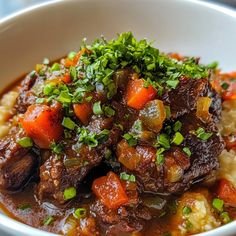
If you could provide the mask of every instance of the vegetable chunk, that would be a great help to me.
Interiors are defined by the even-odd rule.
[[[111,172],[110,172],[105,176],[101,177],[97,179],[93,182],[92,189],[96,196],[101,200],[103,204],[109,208],[114,209],[116,209],[122,205],[128,202],[128,198],[122,186],[121,182],[119,178],[115,173]]]
[[[145,84],[144,80],[140,79],[136,79],[134,80],[130,80],[128,84],[126,95],[127,104],[128,106],[138,110],[142,109],[148,101],[150,101],[155,98],[157,91],[150,85],[147,87],[144,86]]]
[[[61,124],[62,117],[61,116],[60,111],[61,107],[58,103],[54,106],[50,107],[46,105],[42,104],[36,104],[29,106],[26,112],[20,122],[22,126],[26,132],[28,136],[32,138],[35,143],[36,144],[41,148],[48,149],[50,146],[53,141],[58,141],[60,138],[63,132],[63,128]]]

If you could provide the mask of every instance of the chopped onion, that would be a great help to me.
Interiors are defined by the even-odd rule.
[[[196,113],[197,117],[201,119],[205,122],[208,122],[210,120],[211,116],[210,112],[209,114],[209,110],[212,100],[212,99],[208,97],[199,97],[197,100],[197,109]]]
[[[145,196],[143,200],[144,205],[150,208],[153,208],[157,210],[162,210],[164,207],[166,203],[166,200],[158,196]]]
[[[77,232],[76,231],[76,229],[78,226],[79,221],[75,218],[74,218],[72,214],[68,216],[65,221],[64,225],[62,227],[62,231],[63,235],[74,235],[73,233]]]
[[[158,133],[162,128],[164,120],[165,120],[166,116],[165,108],[163,102],[160,100],[156,99],[147,103],[144,108],[140,111],[140,117],[146,127],[150,130]]]

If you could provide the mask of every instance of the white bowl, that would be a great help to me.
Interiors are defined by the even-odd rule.
[[[236,63],[235,59],[236,51],[236,12],[216,5],[193,0],[188,1],[186,0],[118,0],[61,0],[36,6],[15,14],[0,21],[0,86],[2,88],[11,82],[20,75],[31,70],[35,64],[41,62],[44,57],[51,59],[56,59],[61,57],[71,50],[79,49],[78,48],[82,39],[86,37],[91,41],[102,34],[108,38],[114,37],[116,33],[127,31],[132,31],[136,37],[141,38],[145,37],[151,40],[155,40],[155,46],[167,52],[178,52],[185,55],[201,56],[203,62],[219,61],[221,66],[225,70],[236,70]],[[25,225],[0,214],[0,226],[1,230],[17,236],[49,236],[53,234],[41,231]],[[200,235],[207,236],[235,235],[236,227],[236,222],[234,222],[209,232]]]

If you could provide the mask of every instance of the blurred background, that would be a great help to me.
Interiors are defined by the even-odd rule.
[[[49,0],[0,0],[0,18],[2,18],[12,13],[32,5],[39,3],[47,2]],[[226,5],[229,7],[234,8],[236,9],[236,0],[205,0],[205,1],[217,3],[223,5],[221,4]],[[168,0],[171,1],[177,1],[175,0]],[[161,1],[165,1],[163,0],[158,0]]]

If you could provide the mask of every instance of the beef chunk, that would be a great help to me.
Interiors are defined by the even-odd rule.
[[[146,221],[151,219],[151,214],[148,209],[147,207],[139,205],[140,206],[137,205],[133,207],[121,207],[116,210],[110,209],[109,209],[105,206],[98,200],[90,206],[91,213],[97,216],[96,217],[99,224],[100,223],[101,227],[105,227],[106,229],[105,235],[121,235],[121,232],[126,233],[130,233],[134,231],[141,231],[144,227],[146,223]]]
[[[54,199],[61,203],[65,202],[63,195],[65,189],[71,187],[77,188],[79,184],[84,178],[88,173],[91,168],[97,165],[102,161],[102,157],[95,149],[91,149],[87,146],[84,145],[80,147],[78,147],[74,144],[71,143],[65,150],[63,155],[59,156],[55,154],[51,153],[51,156],[46,161],[40,168],[40,182],[38,186],[38,194],[41,201],[43,198],[50,199]]]
[[[179,84],[176,88],[169,91],[164,94],[163,97],[164,103],[170,105],[171,109],[171,115],[175,118],[176,118],[185,114],[188,113],[195,108],[196,108],[196,104],[198,97],[203,96],[205,95],[208,88],[208,80],[206,79],[195,79],[181,78]]]
[[[163,102],[171,107],[171,114],[173,118],[177,118],[185,114],[193,112],[196,108],[196,104],[199,97],[210,97],[212,100],[210,108],[210,112],[214,121],[214,122],[218,122],[220,118],[221,110],[221,100],[220,96],[211,86],[208,79],[193,79],[181,78],[179,84],[176,88],[171,90],[167,92],[163,95]]]
[[[224,147],[224,143],[221,137],[217,133],[216,127],[213,122],[211,125],[204,123],[194,115],[186,115],[181,119],[183,126],[183,130],[180,131],[184,135],[185,139],[180,148],[173,147],[168,151],[164,153],[164,164],[158,164],[155,162],[156,158],[156,149],[149,146],[139,145],[135,148],[133,147],[129,147],[125,141],[121,141],[118,145],[117,150],[117,156],[122,165],[121,171],[126,171],[127,173],[131,173],[135,175],[138,183],[140,192],[164,193],[167,194],[179,193],[184,190],[186,190],[194,183],[201,180],[210,172],[219,166],[217,157],[219,156]],[[205,128],[206,132],[213,132],[212,136],[206,140],[201,139],[191,132],[200,127]],[[192,154],[189,158],[182,150],[183,147],[189,147]]]
[[[22,188],[27,182],[34,173],[38,162],[38,158],[35,153],[28,148],[24,148],[20,146],[16,141],[26,135],[23,132],[19,131],[18,132],[7,136],[0,141],[0,186],[1,190],[10,191],[16,191]]]
[[[41,89],[44,82],[43,78],[38,75],[39,74],[34,74],[33,76],[29,75],[27,75],[23,81],[22,81],[19,95],[16,101],[16,105],[15,106],[16,110],[20,113],[25,113],[27,109],[27,107],[33,104],[35,104],[36,98],[36,96],[37,90],[40,94],[40,89]],[[32,88],[34,87],[35,89]]]

